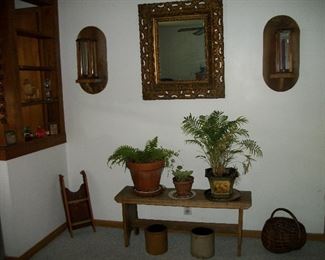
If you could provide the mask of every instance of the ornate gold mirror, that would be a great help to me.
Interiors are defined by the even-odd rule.
[[[143,99],[147,100],[168,99],[222,98],[224,97],[224,67],[223,44],[223,19],[222,0],[193,0],[191,1],[171,2],[139,5],[139,20]]]

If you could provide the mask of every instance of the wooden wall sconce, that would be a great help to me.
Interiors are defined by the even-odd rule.
[[[293,87],[297,81],[299,76],[299,51],[300,31],[298,25],[291,17],[282,15],[281,16],[277,16],[268,21],[264,29],[263,42],[263,76],[266,83],[270,88],[276,91],[286,91]]]
[[[106,39],[104,33],[96,27],[89,26],[81,30],[76,41],[77,52],[77,56],[78,78],[75,82],[79,83],[83,90],[90,94],[94,94],[98,93],[103,90],[106,86],[107,82],[107,58]]]

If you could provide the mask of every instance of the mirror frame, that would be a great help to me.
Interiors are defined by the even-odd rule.
[[[138,5],[140,42],[142,82],[142,92],[144,100],[181,99],[212,98],[225,98],[224,68],[224,54],[223,31],[223,11],[222,0],[191,0],[193,1],[170,2]],[[205,48],[208,77],[207,80],[171,81],[161,81],[158,79],[159,67],[158,62],[159,54],[157,48],[157,39],[160,37],[157,34],[157,22],[169,20],[191,19],[191,17],[201,17],[206,23],[205,27],[206,39]]]

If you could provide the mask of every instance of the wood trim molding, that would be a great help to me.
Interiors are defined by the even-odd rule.
[[[95,226],[107,227],[116,228],[121,228],[122,230],[123,226],[123,222],[121,221],[117,221],[105,220],[95,219],[94,222]]]
[[[98,226],[110,228],[123,228],[123,223],[122,221],[118,221],[104,220],[95,219],[94,222],[96,226]],[[261,238],[261,235],[262,231],[256,230],[243,230],[243,237],[252,238]],[[317,233],[310,233],[308,234],[307,235],[307,240],[316,241],[325,241],[325,234]],[[234,234],[220,233],[221,236],[234,236]]]
[[[21,256],[19,257],[6,256],[5,259],[8,260],[18,260],[16,259],[22,260],[29,259],[48,244],[52,241],[63,232],[66,228],[66,224],[64,223],[57,228],[27,251]],[[96,219],[94,221],[95,226],[110,228],[123,228],[123,221],[116,221]],[[262,232],[257,230],[243,230],[243,237],[251,238],[255,238],[259,239]],[[314,241],[325,241],[325,234],[321,234],[309,233],[307,236],[307,240]],[[234,236],[234,234],[220,233],[221,236]]]
[[[316,233],[318,234],[313,233],[309,233],[308,235],[307,233],[307,240],[316,241],[325,241],[325,234],[320,234]]]
[[[61,225],[49,234],[37,243],[31,248],[27,251],[21,256],[20,257],[16,257],[6,256],[6,260],[20,259],[21,260],[27,260],[29,259],[39,251],[52,241],[63,232],[66,228],[66,224],[65,223]]]
[[[43,239],[41,240],[36,244],[29,250],[20,257],[20,259],[29,259],[35,254],[43,248],[52,241],[63,232],[66,228],[66,224],[65,223],[61,225],[53,231]]]

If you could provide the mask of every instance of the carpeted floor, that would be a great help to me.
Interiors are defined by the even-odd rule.
[[[197,259],[191,256],[190,247],[190,233],[178,233],[172,232],[168,233],[168,250],[164,255],[154,256],[148,254],[145,249],[144,231],[140,229],[140,234],[136,236],[132,233],[129,247],[124,247],[123,231],[120,229],[97,227],[97,231],[95,234],[89,226],[85,228],[74,231],[74,238],[70,238],[70,234],[66,231],[38,253],[32,257],[32,260],[63,260],[67,259],[72,260],[109,259],[115,260],[122,259],[134,260],[157,259],[180,260]],[[268,251],[263,247],[260,239],[248,238],[243,238],[242,255],[239,259],[236,256],[236,250],[237,240],[233,237],[216,237],[215,242],[215,256],[209,259],[228,259],[226,260],[237,259],[248,260],[281,259],[285,260],[292,259],[320,260],[325,259],[325,245],[324,241],[308,241],[302,249],[283,254],[275,254]]]

